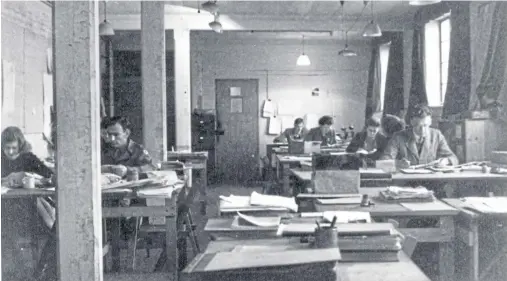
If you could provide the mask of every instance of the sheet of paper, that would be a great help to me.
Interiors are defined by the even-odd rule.
[[[360,205],[362,198],[360,197],[350,197],[346,198],[320,198],[316,200],[319,202],[319,204],[328,205]]]
[[[53,90],[53,76],[44,72],[43,77],[43,119],[44,129],[43,133],[47,138],[51,138],[51,109],[53,105],[53,97],[54,99]]]
[[[425,169],[402,169],[400,170],[402,173],[409,174],[430,174],[434,173],[433,171]]]
[[[465,197],[463,205],[467,208],[478,211],[484,213],[507,213],[507,197]]]
[[[225,196],[220,196],[220,208],[223,209],[230,209],[239,208],[250,207],[250,196],[239,196],[231,195],[227,197]]]
[[[323,217],[327,222],[331,222],[336,215],[337,219],[336,223],[346,223],[358,221],[364,221],[368,223],[371,223],[371,217],[369,212],[346,211],[345,211],[325,211],[327,212],[323,212]]]
[[[440,201],[435,201],[431,202],[427,202],[409,203],[400,203],[402,206],[412,211],[450,211],[455,210],[454,208]]]
[[[250,204],[260,206],[279,207],[283,207],[291,210],[297,213],[298,207],[294,197],[285,197],[272,195],[268,195],[260,194],[254,191],[250,197]]]
[[[240,220],[244,220],[246,223],[254,226],[265,227],[274,227],[279,225],[282,218],[278,217],[258,217],[250,216],[242,214],[239,212],[237,212],[237,216],[238,215]]]
[[[168,199],[166,198],[171,198],[172,195],[174,191],[174,187],[170,186],[171,187],[154,188],[150,188],[139,190],[137,193],[138,196],[142,198],[152,197],[156,197],[158,198],[162,197]]]

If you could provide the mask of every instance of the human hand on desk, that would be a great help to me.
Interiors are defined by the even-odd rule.
[[[397,160],[396,159],[395,164],[398,169],[408,169],[410,166],[410,161],[406,160],[408,159],[402,158],[404,159]]]
[[[126,166],[122,165],[102,165],[101,168],[101,172],[104,173],[108,173],[117,175],[123,178],[124,177],[127,175],[128,169]]]

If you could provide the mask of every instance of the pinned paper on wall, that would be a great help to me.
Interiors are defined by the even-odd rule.
[[[15,68],[13,63],[3,60],[2,63],[2,108],[3,112],[8,114],[13,112],[15,108]]]

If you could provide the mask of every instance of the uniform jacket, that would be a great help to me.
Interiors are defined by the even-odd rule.
[[[141,172],[153,170],[152,159],[147,150],[145,150],[143,146],[130,139],[129,138],[126,149],[119,149],[106,145],[102,146],[102,152],[101,165],[123,165],[129,168],[137,168]]]
[[[430,128],[428,135],[425,139],[420,154],[418,150],[414,134],[412,130],[408,129],[395,133],[389,142],[381,159],[391,159],[398,160],[405,159],[409,161],[411,165],[426,164],[441,158],[447,158],[451,161],[452,165],[458,165],[458,160],[456,156],[449,147],[442,133],[436,129]]]

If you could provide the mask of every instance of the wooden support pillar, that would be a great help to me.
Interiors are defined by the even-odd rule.
[[[165,22],[164,1],[141,1],[141,31],[142,53],[142,93],[143,115],[143,133],[144,145],[150,154],[156,159],[162,161],[166,161],[167,157],[167,141],[166,76],[166,51]]]
[[[191,148],[191,102],[190,79],[190,30],[183,28],[174,30],[175,64],[175,112],[176,134],[176,147],[179,149]]]
[[[99,125],[100,121],[99,54],[99,10],[97,1],[54,1],[53,6],[53,44],[55,68],[55,83],[57,127],[57,206],[58,272],[60,281],[102,281],[103,264],[102,257],[102,218],[100,176],[100,134]]]

